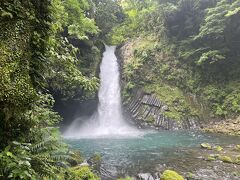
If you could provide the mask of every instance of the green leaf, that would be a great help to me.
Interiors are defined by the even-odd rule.
[[[12,19],[13,17],[12,13],[8,12],[3,10],[1,14],[2,17],[8,17]]]
[[[12,157],[13,157],[13,154],[12,153],[8,151],[6,154],[7,156]]]

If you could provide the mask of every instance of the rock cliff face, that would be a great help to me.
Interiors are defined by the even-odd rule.
[[[141,127],[152,127],[152,128],[169,130],[174,129],[198,129],[201,125],[199,119],[196,117],[189,117],[181,121],[177,121],[166,116],[165,112],[169,111],[169,110],[168,106],[155,96],[156,95],[146,93],[141,90],[139,90],[134,93],[133,94],[131,98],[128,102],[125,102],[124,107],[125,111],[132,119],[135,123]]]
[[[145,89],[146,84],[150,84],[150,87],[158,86],[158,81],[154,81],[147,79],[154,74],[151,69],[154,65],[149,67],[143,64],[143,68],[137,71],[134,78],[132,76],[131,78],[127,77],[126,72],[127,67],[135,57],[136,47],[136,42],[142,43],[138,40],[133,40],[126,43],[122,46],[117,48],[117,54],[120,66],[121,74],[121,79],[123,100],[123,104],[124,110],[127,115],[138,126],[142,128],[149,128],[170,130],[177,129],[198,129],[202,127],[202,118],[197,114],[193,114],[189,107],[185,108],[188,113],[182,112],[182,106],[184,100],[184,105],[191,106],[185,102],[187,98],[182,96],[173,98],[172,103],[167,103],[168,96],[172,96],[172,91],[164,92],[166,96],[161,98],[158,94],[159,92],[161,95],[161,89],[147,88],[151,91]],[[129,89],[128,84],[134,83],[133,87]],[[138,79],[138,76],[143,76],[143,77]],[[175,109],[179,109],[175,113]],[[178,115],[181,114],[182,116]]]

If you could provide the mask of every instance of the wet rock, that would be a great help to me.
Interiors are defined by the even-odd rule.
[[[167,168],[166,164],[158,164],[155,169],[156,172],[162,172]]]
[[[240,151],[240,145],[236,145],[236,150],[239,151]]]
[[[141,173],[137,175],[137,179],[140,180],[155,180],[151,174],[149,173]]]
[[[79,164],[79,167],[88,166],[90,166],[88,162],[85,160],[83,163]]]
[[[202,148],[210,150],[212,149],[211,145],[208,143],[202,143],[201,146]]]
[[[169,107],[166,105],[165,104],[162,108],[163,111],[169,111]]]
[[[209,169],[199,169],[196,173],[195,172],[194,179],[198,179],[201,180],[199,179],[210,180],[219,180],[219,176],[213,171],[215,170]]]
[[[208,156],[206,160],[209,161],[214,161],[215,159],[216,158],[212,156]]]
[[[161,176],[161,180],[184,180],[184,177],[180,175],[176,172],[171,170],[165,170]]]
[[[236,156],[235,164],[236,164],[240,165],[240,155]]]
[[[186,178],[189,180],[193,180],[194,178],[194,174],[190,172],[189,171],[186,175]]]
[[[233,159],[232,161],[231,157],[227,156],[219,156],[218,159],[226,163],[233,163]]]
[[[153,175],[153,176],[155,180],[160,180],[160,174],[158,172]]]
[[[213,149],[217,151],[222,151],[224,149],[220,146],[215,146]]]

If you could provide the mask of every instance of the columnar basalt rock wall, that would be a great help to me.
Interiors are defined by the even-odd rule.
[[[182,121],[177,121],[168,117],[163,114],[168,111],[169,111],[168,106],[165,104],[155,96],[154,95],[145,93],[141,90],[137,90],[128,102],[125,102],[124,107],[125,111],[132,119],[137,125],[143,128],[146,127],[152,127],[152,128],[169,130],[176,129],[196,129],[200,127],[201,125],[196,117],[189,117]]]

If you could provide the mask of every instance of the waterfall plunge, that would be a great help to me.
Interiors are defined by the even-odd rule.
[[[85,120],[85,123],[79,126],[79,122],[83,119],[76,119],[70,126],[64,134],[65,137],[76,138],[86,137],[91,138],[89,137],[122,136],[133,136],[138,135],[138,130],[128,125],[123,118],[122,114],[121,101],[120,91],[119,76],[119,71],[117,59],[115,55],[115,51],[116,47],[114,46],[106,46],[106,51],[104,52],[102,62],[100,68],[100,87],[98,95],[99,99],[99,103],[97,111],[90,119]]]

